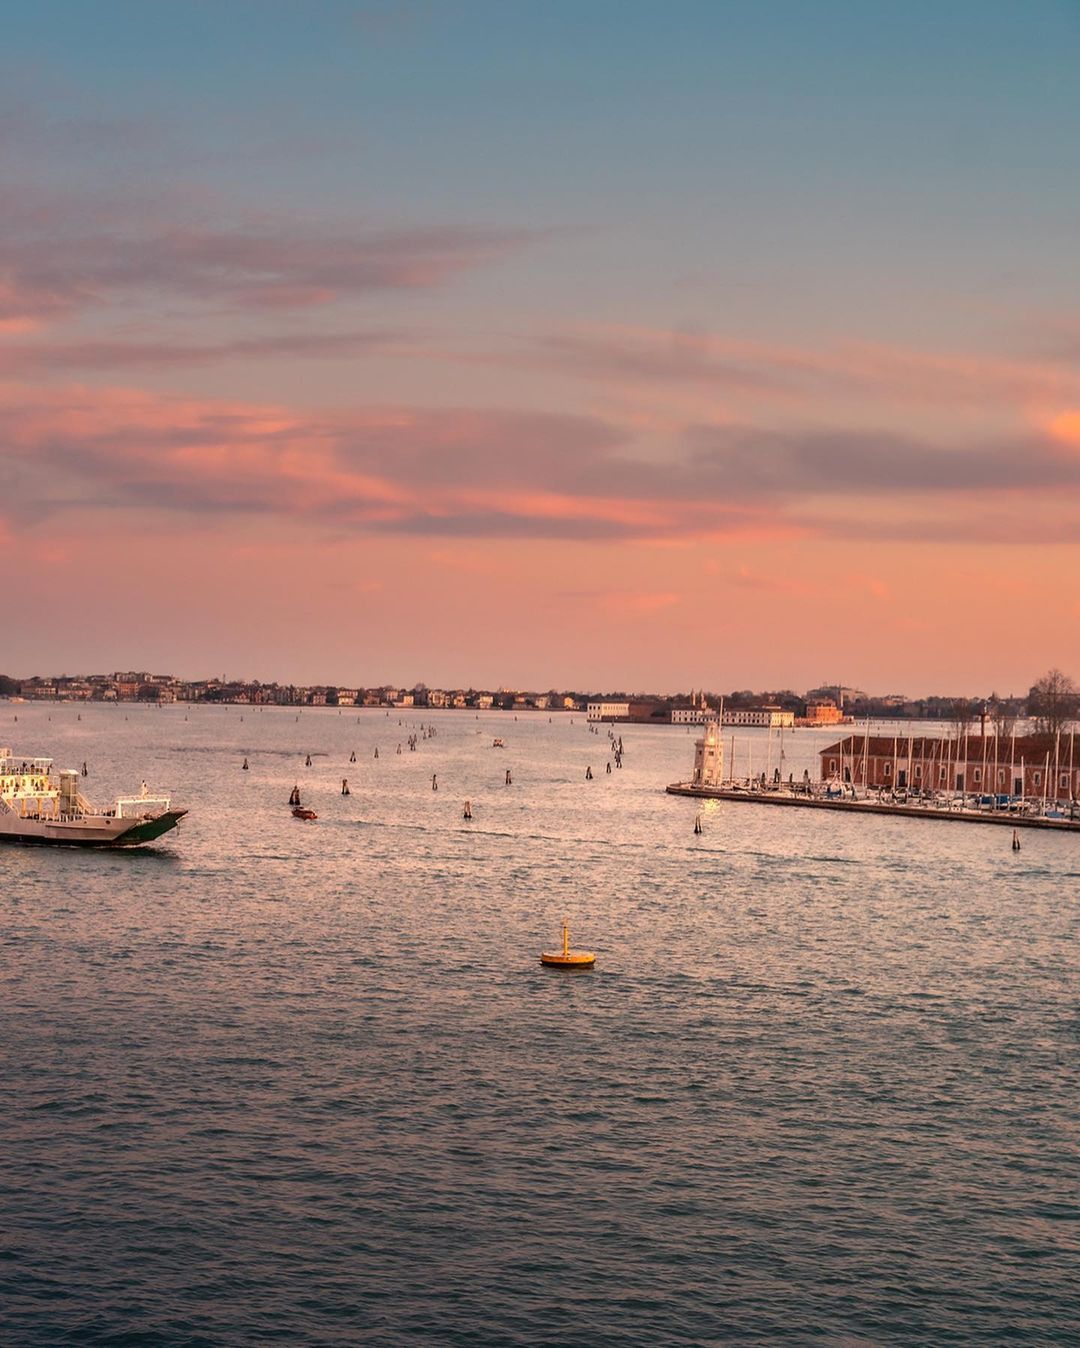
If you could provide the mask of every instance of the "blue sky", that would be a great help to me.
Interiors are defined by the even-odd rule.
[[[1080,145],[1076,70],[1080,64],[1080,7],[1073,3],[821,4],[490,3],[302,4],[226,3],[8,6],[4,63],[22,93],[41,83],[47,115],[131,120],[148,134],[139,174],[159,182],[189,176],[262,204],[317,213],[352,211],[394,223],[437,219],[559,229],[581,263],[601,273],[586,280],[589,301],[616,311],[635,282],[653,308],[680,271],[709,271],[729,287],[726,303],[744,308],[738,287],[787,284],[793,323],[820,323],[827,294],[846,323],[867,300],[909,326],[918,318],[903,311],[911,282],[924,300],[941,290],[980,308],[979,292],[992,286],[1008,305],[1076,300],[1075,268],[1065,266],[1080,217]],[[131,170],[104,154],[94,169],[124,178]],[[1021,265],[1016,245],[1020,233],[1033,245]],[[559,276],[550,267],[537,280],[546,292]],[[948,310],[938,321],[964,327],[963,315]]]

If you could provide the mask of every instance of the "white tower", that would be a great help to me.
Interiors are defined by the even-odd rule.
[[[703,736],[695,742],[695,760],[693,778],[693,785],[717,787],[721,784],[723,772],[723,747],[720,723],[718,719],[711,719],[705,722]]]

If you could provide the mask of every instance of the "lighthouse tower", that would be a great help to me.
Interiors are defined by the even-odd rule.
[[[719,719],[709,719],[704,725],[702,738],[696,739],[693,784],[697,786],[720,786],[723,773],[723,746]]]

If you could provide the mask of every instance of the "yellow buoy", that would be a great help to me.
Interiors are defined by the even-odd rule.
[[[561,951],[555,952],[543,951],[540,957],[541,963],[546,966],[564,968],[581,968],[590,967],[595,964],[596,956],[594,952],[569,950],[569,927],[565,922],[562,927],[563,942]]]

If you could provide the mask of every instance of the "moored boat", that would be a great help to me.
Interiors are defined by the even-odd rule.
[[[150,842],[174,828],[188,811],[174,808],[169,797],[151,795],[144,784],[139,796],[118,797],[109,808],[99,808],[90,803],[78,789],[78,772],[72,769],[54,772],[52,759],[43,757],[15,758],[9,748],[0,748],[0,842],[78,846],[134,846]]]

